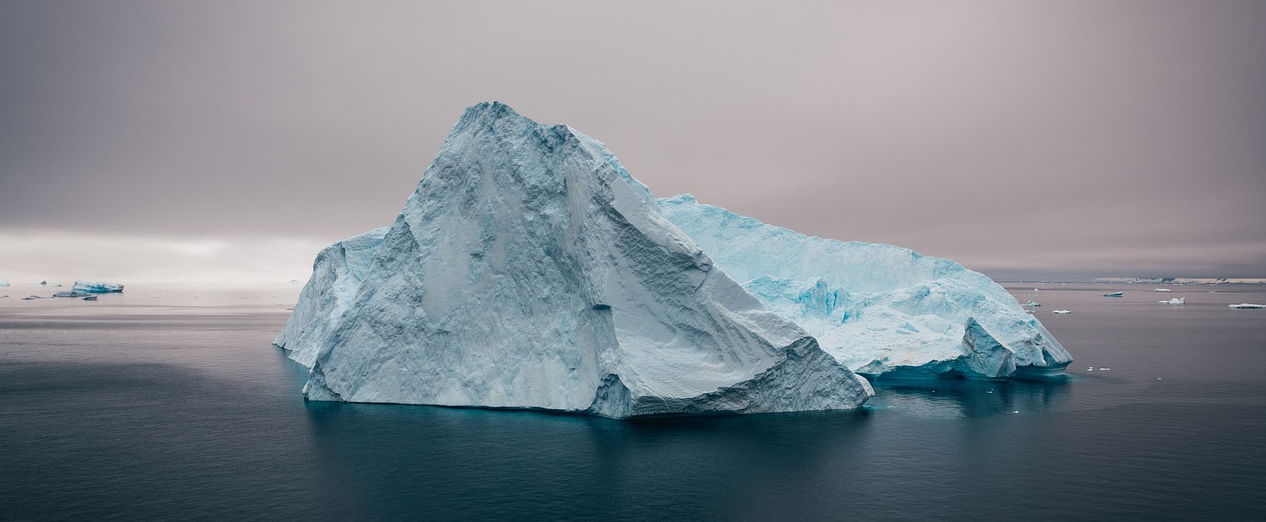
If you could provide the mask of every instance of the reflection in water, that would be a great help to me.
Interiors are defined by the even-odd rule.
[[[985,381],[958,379],[931,379],[904,381],[880,381],[874,384],[876,396],[866,403],[868,408],[874,410],[890,410],[923,417],[980,417],[1004,414],[1025,414],[1049,409],[1061,403],[1069,396],[1071,389],[1066,379],[1056,379],[1041,381]]]
[[[449,518],[476,511],[490,517],[555,518],[606,512],[649,518],[666,511],[689,518],[734,518],[769,505],[773,496],[819,488],[822,481],[836,482],[862,454],[871,434],[868,412],[662,418],[627,421],[534,412],[309,402],[308,410],[314,441],[328,482],[339,484],[344,502],[354,502],[353,511],[376,519],[424,515],[433,518]],[[846,498],[822,500],[843,510]],[[532,477],[527,482],[513,477]]]

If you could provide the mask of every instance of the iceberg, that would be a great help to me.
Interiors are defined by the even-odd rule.
[[[1261,309],[1266,308],[1266,305],[1258,304],[1244,303],[1239,304],[1231,304],[1227,306],[1234,309]]]
[[[1070,310],[1066,310],[1060,309],[1062,310],[1053,310],[1052,313],[1057,314],[1068,314],[1072,312]]]
[[[961,376],[971,378],[1042,377],[1062,374],[1072,358],[1036,318],[1028,314],[1010,293],[986,276],[946,259],[924,256],[910,249],[884,244],[840,241],[808,236],[696,201],[691,195],[680,195],[658,201],[665,215],[701,246],[717,265],[772,311],[806,329],[835,359],[857,372],[877,377]]]
[[[312,275],[275,344],[310,371],[303,391],[307,400],[541,409],[623,418],[653,415],[775,412],[856,409],[875,393],[867,381],[830,356],[804,328],[765,308],[686,234],[667,218],[646,187],[632,177],[602,143],[564,125],[539,125],[498,102],[471,106],[456,125],[392,226],[332,244],[317,256]],[[986,335],[971,338],[979,350],[997,352]],[[980,357],[981,366],[1008,364],[997,357]]]
[[[1185,305],[1185,297],[1180,298],[1174,298],[1167,300],[1163,300],[1157,301],[1161,304],[1176,305]]]
[[[79,290],[74,289],[67,291],[60,291],[52,293],[52,297],[59,298],[75,298],[86,297],[92,295],[91,293]]]
[[[1173,290],[1166,288],[1154,288],[1154,291],[1159,292],[1170,292]]]
[[[10,283],[9,282],[4,280],[0,280],[0,287],[6,287],[10,286]]]
[[[1039,307],[1042,305],[1036,301],[1030,300],[1023,304],[1024,307]]]
[[[123,292],[124,285],[120,284],[103,282],[87,282],[76,280],[71,289],[75,291],[90,293],[114,293]]]
[[[1105,293],[1101,295],[1104,297],[1122,297],[1124,296],[1124,292],[1117,291],[1119,292],[1115,292]]]

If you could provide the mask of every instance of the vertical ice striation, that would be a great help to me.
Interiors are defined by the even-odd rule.
[[[319,255],[312,275],[276,344],[312,370],[305,391],[308,399],[563,410],[620,418],[656,414],[745,413],[856,408],[873,394],[869,384],[826,353],[800,326],[772,312],[718,268],[697,244],[666,218],[645,187],[630,176],[604,145],[568,127],[538,125],[500,103],[483,103],[467,109],[392,226],[334,244]]]
[[[1068,352],[1001,285],[950,260],[923,256],[911,250],[884,244],[838,241],[808,236],[733,213],[723,208],[698,203],[692,196],[683,195],[658,200],[663,213],[702,247],[719,266],[771,310],[803,327],[837,360],[858,372],[873,375],[907,376],[953,374],[973,377],[1042,376],[1061,373],[1072,360]]]

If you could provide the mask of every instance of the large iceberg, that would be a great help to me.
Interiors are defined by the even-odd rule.
[[[275,343],[311,370],[303,393],[311,400],[549,409],[620,418],[658,414],[749,413],[857,408],[874,393],[868,383],[819,347],[817,340],[795,323],[768,309],[721,269],[689,236],[666,218],[646,187],[632,178],[603,144],[568,127],[538,125],[500,103],[484,103],[466,110],[392,226],[334,244],[320,254],[295,310]]]
[[[1073,358],[1006,290],[987,277],[947,259],[924,256],[905,248],[884,244],[839,241],[808,236],[739,215],[719,207],[699,203],[689,194],[658,200],[663,213],[687,234],[726,272],[769,309],[796,323],[815,337],[826,351],[852,370],[873,376],[914,377],[948,374],[974,378],[1045,376],[1061,373]]]

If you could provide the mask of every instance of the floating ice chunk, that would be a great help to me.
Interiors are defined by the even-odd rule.
[[[1185,305],[1185,297],[1180,298],[1174,298],[1167,300],[1157,301],[1161,304],[1176,305]]]
[[[1102,371],[1109,371],[1112,369],[1104,367],[1101,367],[1097,370]]]
[[[94,295],[91,295],[81,298],[85,301],[96,301],[98,300],[98,296]]]
[[[124,285],[122,284],[103,282],[88,282],[76,280],[72,287],[72,290],[89,293],[112,293],[123,292]]]
[[[46,280],[44,280],[39,283],[41,286],[46,285],[48,284]]]
[[[32,300],[39,299],[43,298],[41,296],[33,295],[29,295],[29,296],[21,298],[23,300]]]
[[[84,291],[72,289],[68,291],[59,291],[52,294],[52,297],[59,298],[73,298],[86,297],[93,294]]]
[[[1072,312],[1069,310],[1055,310],[1051,312],[1054,314],[1068,314]]]
[[[1023,306],[1028,307],[1039,307],[1042,305],[1032,300],[1029,300],[1029,301],[1023,304]]]
[[[1154,291],[1159,292],[1170,292],[1173,290],[1166,288],[1154,288]]]
[[[0,287],[6,287],[10,286],[10,283],[8,281],[0,280]]]
[[[1266,308],[1266,305],[1258,304],[1244,303],[1239,304],[1233,304],[1227,305],[1231,308],[1236,309],[1261,309]]]
[[[1124,296],[1124,292],[1123,292],[1117,291],[1119,292],[1113,292],[1102,294],[1103,297],[1122,297]]]

